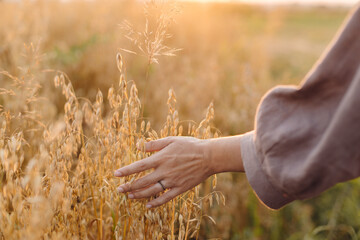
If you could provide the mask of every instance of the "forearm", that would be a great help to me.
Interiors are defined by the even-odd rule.
[[[241,157],[240,140],[242,136],[238,134],[237,136],[209,139],[211,140],[205,140],[204,145],[204,157],[209,163],[212,167],[213,174],[224,172],[244,172],[244,169]]]

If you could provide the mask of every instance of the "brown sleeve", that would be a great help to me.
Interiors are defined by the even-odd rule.
[[[242,156],[247,177],[251,185],[258,196],[268,207],[276,209],[296,199],[303,199],[313,197],[339,182],[345,181],[360,176],[360,4],[352,13],[333,42],[299,87],[278,87],[271,90],[263,99],[259,106],[255,123],[255,130],[244,135],[241,140]]]

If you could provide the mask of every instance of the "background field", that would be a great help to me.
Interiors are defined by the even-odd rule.
[[[168,32],[173,36],[165,41],[166,45],[180,50],[175,57],[159,56],[159,64],[152,64],[148,70],[147,57],[126,52],[121,49],[139,52],[138,48],[126,37],[128,30],[123,27],[124,20],[131,22],[135,31],[145,31],[145,18],[142,4],[131,1],[96,1],[90,2],[74,1],[61,3],[54,1],[35,1],[15,4],[0,2],[0,70],[5,70],[15,75],[19,72],[18,67],[24,63],[23,44],[32,42],[38,47],[45,69],[61,70],[68,75],[78,96],[95,100],[98,89],[106,93],[109,88],[118,83],[118,72],[115,58],[118,51],[122,53],[126,67],[128,78],[135,81],[139,90],[139,96],[144,106],[144,117],[150,120],[154,129],[159,130],[166,120],[168,91],[172,87],[176,94],[180,120],[185,122],[191,120],[198,122],[202,119],[210,102],[214,102],[215,118],[213,126],[223,136],[243,133],[252,130],[256,108],[262,96],[271,88],[279,84],[299,84],[314,63],[324,50],[345,18],[349,9],[341,8],[285,6],[279,7],[266,7],[231,4],[219,4],[181,3]],[[311,200],[293,203],[279,211],[272,211],[260,204],[242,174],[220,174],[217,189],[223,192],[226,197],[226,205],[207,208],[207,212],[216,220],[217,224],[204,220],[201,232],[201,238],[242,239],[358,239],[360,235],[360,208],[359,180],[342,184]],[[54,73],[49,72],[44,79],[42,88],[51,103],[48,107],[48,121],[62,115],[65,99],[53,86]],[[0,75],[0,88],[6,84],[6,79]]]

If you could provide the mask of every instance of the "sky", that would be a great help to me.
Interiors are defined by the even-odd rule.
[[[205,2],[211,1],[222,2],[241,2],[252,3],[271,4],[287,4],[291,3],[302,4],[317,4],[336,5],[353,5],[360,1],[358,0],[196,0],[194,1]]]

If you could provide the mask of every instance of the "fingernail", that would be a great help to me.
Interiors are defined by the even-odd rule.
[[[151,208],[153,206],[150,204],[146,204],[146,208]]]
[[[130,193],[128,196],[128,198],[133,199],[134,197],[134,195]]]
[[[123,174],[119,171],[115,171],[114,174],[116,177],[121,177],[122,175]]]
[[[118,187],[117,190],[119,193],[123,193],[124,191],[125,190],[121,187]]]

